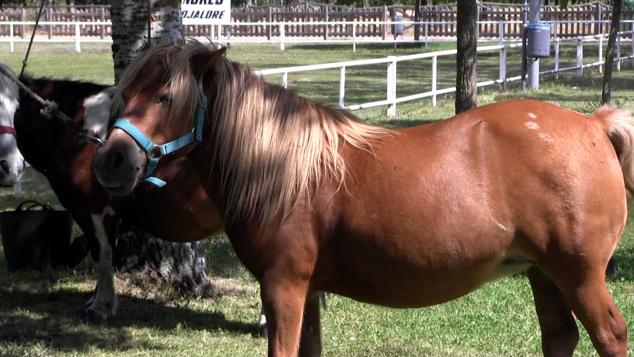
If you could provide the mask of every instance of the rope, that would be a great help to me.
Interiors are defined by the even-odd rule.
[[[27,50],[25,57],[22,64],[22,68],[20,73],[20,77],[22,77],[25,69],[30,52],[34,39],[35,34],[42,14],[44,4],[44,0],[41,0],[39,11],[37,16],[36,21]]]
[[[26,93],[43,107],[40,112],[43,116],[49,119],[56,117],[62,121],[63,123],[77,131],[78,135],[82,136],[91,143],[99,146],[103,145],[103,140],[97,137],[86,134],[82,127],[78,125],[75,121],[59,110],[59,106],[56,102],[45,99],[35,93],[12,73],[10,72],[2,66],[0,66],[0,72],[5,76],[14,82]]]

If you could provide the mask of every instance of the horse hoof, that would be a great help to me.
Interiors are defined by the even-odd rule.
[[[94,325],[102,324],[106,322],[108,318],[108,314],[101,312],[100,312],[95,309],[88,308],[85,310],[84,321],[90,324],[96,324]]]
[[[268,332],[266,324],[259,324],[258,327],[258,332],[259,336],[265,339],[269,338],[268,337]]]

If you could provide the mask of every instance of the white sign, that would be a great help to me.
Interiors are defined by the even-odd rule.
[[[230,22],[231,0],[181,0],[181,12],[182,22],[184,25],[203,24],[224,24]]]

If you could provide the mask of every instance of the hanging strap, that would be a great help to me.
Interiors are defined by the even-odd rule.
[[[43,12],[44,0],[41,0],[39,11],[37,16],[36,21],[27,50],[25,57],[22,64],[22,68],[19,77],[22,77],[24,73],[25,67],[26,69],[28,59],[33,42],[36,31],[39,24],[39,21]]]

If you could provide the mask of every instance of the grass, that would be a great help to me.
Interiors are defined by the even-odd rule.
[[[87,355],[123,355],[252,356],[266,354],[266,342],[257,336],[255,326],[260,308],[257,285],[240,264],[226,238],[221,236],[208,242],[213,280],[221,294],[213,298],[184,297],[173,294],[165,287],[151,287],[131,276],[118,275],[116,282],[120,297],[119,315],[102,326],[87,325],[81,321],[82,307],[94,287],[94,273],[89,264],[67,271],[7,273],[0,253],[0,355],[68,356]],[[329,294],[327,308],[323,314],[324,356],[541,356],[539,330],[528,283],[523,274],[496,281],[469,295],[442,305],[421,309],[398,310],[367,305]],[[28,66],[32,75],[65,77],[111,83],[112,61],[106,47],[86,48],[78,55],[59,45],[43,50],[37,44]],[[361,47],[355,55],[348,47],[313,47],[293,46],[282,54],[273,46],[234,46],[229,52],[230,57],[256,68],[378,57],[393,54],[392,49],[373,46]],[[573,72],[557,80],[545,78],[539,90],[521,93],[514,88],[504,93],[488,90],[479,92],[480,104],[521,96],[556,101],[567,107],[586,112],[592,111],[599,103],[601,79],[597,72],[590,70],[580,79]],[[634,226],[629,223],[616,255],[622,268],[618,279],[609,281],[609,287],[619,308],[630,326],[634,325]],[[384,108],[360,111],[359,116],[381,125],[405,126],[453,115],[453,99],[444,96],[434,109],[427,100],[399,105],[397,119],[386,120]],[[291,87],[302,94],[326,103],[336,101],[338,73],[291,74]],[[347,93],[350,102],[371,100],[383,96],[385,68],[378,67],[346,73],[351,80]],[[428,84],[428,63],[423,62],[399,69],[399,91],[411,91]],[[23,186],[23,198],[32,198],[59,205],[41,175],[29,170]],[[613,96],[616,102],[634,111],[634,87],[630,84],[633,70],[616,73]],[[10,209],[18,202],[11,189],[2,188],[0,192],[0,210]],[[596,354],[582,328],[582,338],[576,355],[583,356]],[[480,75],[496,73],[495,59],[482,56]],[[0,61],[18,69],[22,56],[2,51]],[[451,63],[441,63],[441,81],[449,86],[453,76]],[[398,53],[416,53],[418,47],[399,48]]]

